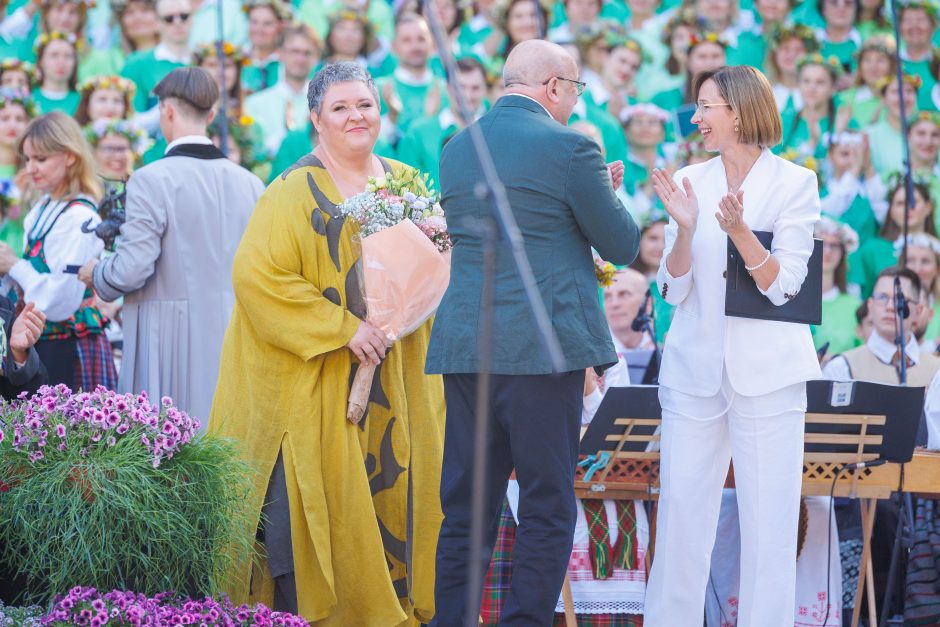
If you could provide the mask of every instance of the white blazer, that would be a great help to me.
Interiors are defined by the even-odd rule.
[[[722,160],[718,156],[707,162],[686,167],[675,173],[674,180],[681,190],[683,178],[688,178],[698,199],[699,215],[692,243],[692,269],[681,277],[672,277],[665,266],[679,229],[672,219],[666,229],[666,245],[657,278],[658,289],[665,300],[676,307],[665,345],[659,381],[660,385],[695,396],[710,397],[718,393],[721,384],[723,365],[735,391],[746,396],[759,396],[821,376],[809,326],[801,324],[730,317],[724,315],[727,236],[720,228],[715,216],[720,198],[727,193],[727,181]],[[751,230],[773,231],[772,253],[780,266],[778,277],[764,294],[776,306],[784,304],[798,292],[807,274],[807,264],[813,249],[813,230],[820,217],[820,203],[815,173],[780,158],[765,148],[742,184],[745,222]]]

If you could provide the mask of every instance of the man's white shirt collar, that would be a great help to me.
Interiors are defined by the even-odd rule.
[[[191,64],[192,57],[191,56],[191,52],[182,57],[177,57],[169,50],[165,44],[159,43],[154,49],[154,59],[160,61],[168,61],[187,65]]]
[[[173,148],[179,145],[186,144],[193,144],[212,145],[212,141],[208,137],[200,135],[189,135],[181,137],[170,142],[166,149],[164,154],[166,154]]]
[[[887,341],[876,332],[872,332],[866,345],[871,352],[882,362],[889,365],[897,351],[896,343]],[[905,348],[905,351],[907,355],[915,365],[919,362],[921,351],[916,339],[912,334]],[[904,322],[909,325],[909,320]]]
[[[535,99],[529,96],[519,93],[505,94],[511,96],[516,96],[520,97],[525,98],[539,105],[545,112],[548,116],[554,119],[552,115],[544,105]]]
[[[403,84],[415,87],[420,87],[430,85],[433,80],[434,76],[430,69],[426,68],[421,77],[417,78],[400,66],[394,70],[394,78]]]

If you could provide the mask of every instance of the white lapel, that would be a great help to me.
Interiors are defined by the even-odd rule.
[[[772,153],[765,148],[746,177],[741,187],[744,192],[744,221],[753,230],[770,230],[777,215],[773,195],[775,189],[776,169],[776,161]]]

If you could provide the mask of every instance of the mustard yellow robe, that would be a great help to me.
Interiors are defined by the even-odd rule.
[[[284,456],[299,612],[309,621],[345,627],[385,627],[430,620],[434,611],[434,558],[441,519],[439,488],[445,412],[441,377],[423,374],[431,321],[395,344],[378,370],[366,416],[358,427],[345,420],[348,393],[355,361],[346,345],[355,333],[363,313],[358,284],[359,247],[350,238],[359,227],[334,215],[341,196],[320,161],[308,154],[264,191],[250,220],[234,260],[233,279],[236,301],[223,346],[220,375],[208,431],[238,440],[257,471],[251,509],[260,515],[269,478],[280,450]],[[258,596],[258,572],[249,595],[250,564],[243,564],[229,593],[237,603],[251,599],[271,603],[271,587]],[[384,162],[385,167],[400,173],[405,164]]]

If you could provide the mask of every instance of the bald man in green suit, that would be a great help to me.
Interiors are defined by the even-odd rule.
[[[599,302],[591,246],[613,264],[631,264],[638,251],[639,229],[613,192],[623,176],[623,163],[605,166],[597,143],[565,126],[583,88],[575,61],[562,47],[538,39],[517,44],[506,61],[503,77],[507,93],[476,123],[482,132],[503,184],[564,358],[563,372],[554,373],[538,333],[507,243],[496,241],[494,338],[489,405],[492,422],[484,453],[488,468],[485,502],[485,550],[481,555],[470,556],[471,493],[476,381],[480,368],[480,304],[483,281],[482,238],[477,225],[493,216],[492,204],[479,198],[478,189],[485,179],[467,130],[460,132],[444,147],[440,165],[442,204],[454,244],[450,284],[436,316],[426,362],[427,373],[443,373],[447,408],[441,499],[445,517],[439,538],[436,571],[436,614],[431,627],[454,627],[479,611],[479,598],[466,603],[470,559],[479,559],[482,573],[493,547],[499,511],[511,472],[515,470],[520,489],[519,522],[513,556],[513,577],[499,625],[550,625],[570,554],[576,514],[573,480],[577,457],[585,368],[611,366],[617,359]]]

